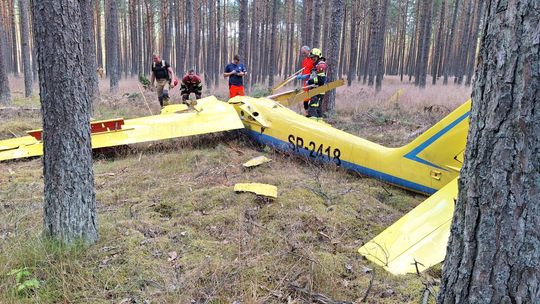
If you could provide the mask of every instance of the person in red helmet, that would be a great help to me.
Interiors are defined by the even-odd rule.
[[[313,84],[313,87],[318,87],[326,84],[327,77],[326,74],[327,67],[326,60],[322,55],[322,51],[314,47],[311,51],[310,56],[314,62],[314,67],[311,73],[310,77],[306,83],[308,86]],[[312,97],[308,103],[307,117],[320,118],[322,117],[322,105],[325,93],[321,93]]]
[[[305,45],[301,47],[300,51],[300,55],[304,57],[302,61],[302,72],[295,78],[298,80],[302,80],[302,86],[305,87],[307,82],[314,67],[314,62],[312,58],[310,57],[311,49],[310,47]],[[308,104],[310,99],[305,99],[303,104],[306,112],[307,114],[308,108]],[[304,91],[308,91],[308,89],[304,87]]]
[[[198,76],[192,68],[187,74],[183,76],[180,89],[181,89],[182,100],[185,104],[187,102],[191,93],[195,94],[196,99],[200,99],[202,95],[202,81],[199,75]]]

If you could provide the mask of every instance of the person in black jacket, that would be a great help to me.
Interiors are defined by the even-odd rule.
[[[152,88],[155,84],[157,79],[157,93],[159,102],[161,107],[165,106],[170,104],[169,90],[175,87],[177,81],[174,77],[173,71],[168,62],[161,59],[159,55],[154,54],[153,59],[151,77],[151,82]]]

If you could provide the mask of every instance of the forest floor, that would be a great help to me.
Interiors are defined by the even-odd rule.
[[[41,158],[0,163],[0,303],[313,303],[312,295],[320,294],[335,300],[358,302],[365,298],[368,303],[418,303],[427,285],[437,284],[441,268],[421,275],[394,276],[364,259],[357,253],[357,249],[427,197],[333,167],[317,165],[298,157],[283,155],[255,144],[238,131],[132,146],[93,154],[100,240],[89,248],[78,246],[67,248],[41,239],[43,187]],[[470,94],[470,87],[436,85],[420,90],[394,77],[387,77],[379,94],[358,83],[337,89],[336,115],[326,120],[335,127],[387,146],[398,146],[408,142],[464,102]],[[39,97],[23,98],[23,78],[10,78],[14,98],[13,111],[0,112],[0,139],[24,135],[24,131],[40,127]],[[150,114],[149,110],[137,87],[135,79],[120,82],[120,93],[114,96],[108,93],[106,80],[101,82],[102,100],[95,107],[94,119],[104,119],[118,117],[131,118]],[[236,194],[232,187],[239,182],[259,182],[277,185],[279,197],[270,201],[249,194]],[[16,276],[7,274],[25,267],[29,273],[21,281],[37,278],[40,283],[39,289],[26,288],[18,294]],[[273,161],[248,171],[241,164],[258,155],[266,155]],[[158,113],[159,107],[155,93],[146,92],[152,113]],[[225,86],[204,93],[225,100],[227,95]],[[390,97],[400,89],[404,92],[396,101]],[[179,100],[179,93],[175,88],[172,100]]]

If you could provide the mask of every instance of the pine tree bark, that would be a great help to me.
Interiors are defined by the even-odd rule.
[[[313,4],[314,0],[303,0],[303,6],[304,18],[303,20],[302,45],[307,45],[313,48],[314,47],[312,43],[313,33]]]
[[[13,68],[13,72],[15,76],[18,76],[19,72],[18,56],[18,52],[17,48],[18,44],[16,26],[15,18],[14,17],[16,14],[14,2],[14,0],[11,0],[11,10],[12,14],[11,19],[12,43]]]
[[[29,17],[28,19],[29,5],[28,0],[19,0],[20,16],[20,26],[21,42],[22,58],[24,75],[25,93],[25,97],[28,97],[32,94],[33,78],[31,63],[30,58],[31,60],[29,41]]]
[[[407,21],[407,17],[409,2],[409,0],[406,0],[404,7],[403,22],[403,26],[401,36],[401,42],[399,48],[399,55],[400,77],[400,81],[403,81],[404,70],[405,64],[405,49],[406,41]]]
[[[377,55],[378,55],[377,64],[376,80],[375,83],[376,91],[379,92],[382,86],[382,80],[384,75],[385,45],[386,23],[386,18],[388,7],[388,0],[382,0],[382,5],[378,23],[379,25],[377,46],[378,50]]]
[[[277,52],[276,47],[277,43],[276,39],[277,25],[277,16],[279,8],[279,0],[273,0],[272,9],[271,29],[270,46],[270,56],[268,68],[268,80],[269,78],[268,84],[269,88],[274,86],[274,78],[276,67],[277,56],[276,55]]]
[[[343,0],[335,0],[332,4],[332,12],[329,38],[328,43],[328,49],[326,53],[326,57],[328,66],[327,75],[327,81],[331,82],[337,79],[337,68],[340,44],[341,25],[343,21],[345,1]],[[327,93],[328,97],[326,110],[331,114],[333,113],[335,105],[335,90],[332,90]]]
[[[430,0],[425,0],[423,3],[423,12],[420,20],[421,20],[420,26],[422,27],[419,37],[419,44],[418,51],[416,72],[415,81],[415,85],[417,85],[421,88],[425,88],[426,84],[427,72],[429,56],[429,51],[431,42],[432,14],[433,2]]]
[[[131,49],[131,77],[139,74],[138,58],[139,56],[139,41],[138,37],[139,29],[138,31],[139,26],[137,12],[137,0],[129,0],[129,15],[130,27]]]
[[[207,58],[207,67],[206,67],[208,78],[208,87],[210,88],[214,81],[215,74],[214,73],[214,67],[217,57],[219,57],[219,51],[216,45],[216,39],[215,14],[216,8],[215,10],[215,5],[216,5],[214,1],[209,1],[208,4],[209,9],[208,30],[208,40],[207,49],[208,53]]]
[[[93,103],[99,101],[99,91],[97,73],[96,74],[97,66],[95,48],[94,21],[93,16],[94,0],[80,0],[81,14],[81,22],[83,33],[83,39],[84,67],[87,71],[83,74],[86,76],[85,85],[86,88],[90,97],[90,113],[93,113]]]
[[[445,13],[446,1],[442,0],[441,7],[440,15],[438,20],[439,26],[436,41],[435,51],[433,56],[433,60],[431,72],[432,76],[432,84],[435,85],[439,72],[439,59],[441,55],[443,48],[442,43],[443,45],[443,32],[445,17]]]
[[[368,67],[368,86],[373,86],[378,63],[378,56],[377,52],[378,50],[377,45],[378,31],[379,25],[378,0],[371,0],[370,5],[370,31],[368,49],[368,55],[366,63]]]
[[[438,303],[540,303],[540,297],[540,176],[540,49],[539,37],[540,3],[535,0],[518,0],[508,1],[488,0],[486,10],[475,81],[473,88],[470,126],[464,164],[460,175],[459,190],[443,272],[442,285]]]
[[[98,239],[95,193],[94,189],[90,132],[90,113],[89,108],[90,98],[81,83],[85,81],[84,57],[82,40],[81,9],[78,0],[42,0],[33,2],[32,6],[38,51],[41,106],[43,119],[43,134],[44,152],[43,161],[44,183],[44,234],[66,243],[72,243],[80,240],[90,244]]]
[[[186,0],[186,18],[187,32],[188,37],[187,42],[188,57],[189,61],[187,63],[187,67],[194,67],[195,63],[195,41],[194,34],[194,19],[193,0]]]
[[[448,79],[453,53],[453,48],[454,40],[456,29],[456,22],[458,13],[459,5],[459,0],[455,0],[454,9],[452,17],[452,23],[449,29],[450,30],[450,34],[445,44],[447,50],[443,66],[443,73],[444,75],[443,84],[446,85],[448,84]]]
[[[482,0],[477,0],[476,3],[477,6],[476,11],[474,24],[471,30],[471,36],[469,44],[470,45],[468,55],[467,53],[466,78],[465,85],[469,86],[472,80],[472,76],[475,64],[475,59],[477,51],[477,47],[478,35],[480,24],[481,17],[483,13],[484,1]]]
[[[97,0],[99,1],[95,1],[95,5],[96,27],[96,34],[97,48],[96,52],[97,56],[97,67],[102,68],[104,67],[103,55],[102,38],[101,22],[102,18],[101,9],[101,0]]]
[[[347,86],[351,86],[352,82],[354,79],[356,70],[357,60],[357,55],[358,37],[357,30],[358,20],[357,22],[358,16],[358,3],[353,3],[351,8],[350,29],[350,57],[347,74]]]
[[[174,11],[173,13],[174,7],[173,0],[168,0],[167,11],[167,15],[166,22],[164,26],[163,37],[163,42],[164,46],[163,53],[163,59],[167,60],[168,62],[172,62],[171,50],[172,46],[172,42],[173,34],[172,36],[173,22],[173,17]]]
[[[238,54],[242,62],[246,62],[248,53],[248,24],[249,24],[248,19],[248,0],[239,0],[240,7],[239,16],[239,24],[238,47]]]
[[[110,93],[117,93],[119,88],[119,78],[120,74],[119,67],[119,61],[118,57],[119,53],[119,31],[118,24],[119,26],[118,15],[118,5],[117,0],[105,0],[109,2],[108,7],[109,12],[108,17],[106,30],[107,42],[106,49],[107,47],[107,54],[109,58],[107,61],[109,65],[107,68],[108,74],[110,78]]]
[[[7,68],[5,60],[6,48],[7,44],[5,43],[6,39],[5,35],[0,35],[0,93],[0,104],[6,105],[11,103],[11,95],[9,87],[9,83],[7,75]],[[3,14],[0,13],[0,28],[4,26],[3,18]]]
[[[311,39],[312,47],[320,48],[321,40],[322,20],[323,22],[322,16],[322,12],[323,8],[321,4],[322,4],[322,0],[314,0],[313,7],[313,38]]]

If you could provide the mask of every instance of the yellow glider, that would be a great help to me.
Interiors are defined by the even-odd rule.
[[[199,100],[197,105],[191,112],[186,106],[178,105],[167,107],[158,115],[122,121],[121,126],[118,120],[95,123],[99,132],[91,134],[93,148],[106,147],[245,128],[246,133],[257,141],[282,151],[298,154],[316,161],[329,163],[367,175],[410,190],[427,194],[437,193],[360,249],[361,253],[395,273],[412,272],[411,265],[415,260],[423,265],[422,270],[441,261],[444,257],[445,245],[448,236],[449,220],[452,216],[453,200],[458,190],[449,182],[456,180],[462,163],[462,156],[465,146],[470,108],[470,100],[408,144],[398,148],[388,148],[355,136],[300,115],[271,99],[239,96],[224,104],[212,96]],[[0,161],[10,159],[42,155],[42,145],[39,131],[33,131],[33,136],[0,141]]]

